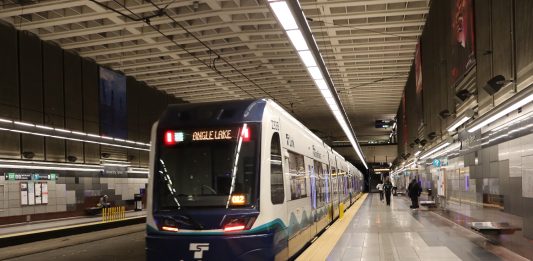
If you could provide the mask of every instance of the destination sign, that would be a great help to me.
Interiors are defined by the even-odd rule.
[[[212,140],[228,140],[232,139],[232,130],[228,129],[223,129],[225,130],[220,130],[200,131],[196,131],[192,133],[192,139],[193,141]]]

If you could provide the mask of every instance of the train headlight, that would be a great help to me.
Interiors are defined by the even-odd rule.
[[[245,230],[249,230],[252,226],[256,219],[256,217],[254,216],[246,216],[242,217],[226,217],[223,223],[223,230],[226,232],[232,232]]]
[[[164,219],[163,219],[160,226],[160,230],[170,232],[178,232],[178,225],[176,221],[171,219],[166,218]]]

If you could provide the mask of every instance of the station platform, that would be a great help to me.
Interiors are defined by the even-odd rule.
[[[297,260],[410,260],[530,260],[499,244],[493,244],[490,239],[459,224],[438,212],[424,208],[413,210],[409,209],[410,202],[407,197],[391,197],[391,207],[380,201],[378,194],[367,194],[347,210],[343,219],[336,222],[300,255]]]
[[[0,247],[53,238],[75,234],[105,229],[144,222],[146,215],[146,211],[126,211],[123,218],[112,220],[103,221],[101,215],[87,217],[85,216],[59,219],[12,224],[0,226]]]

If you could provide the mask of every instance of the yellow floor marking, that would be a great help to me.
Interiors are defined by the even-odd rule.
[[[343,219],[339,219],[332,224],[329,228],[296,259],[297,261],[320,260],[326,260],[332,250],[346,229],[368,195],[365,193],[346,211]]]

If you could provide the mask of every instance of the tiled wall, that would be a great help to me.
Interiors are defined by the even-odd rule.
[[[20,193],[20,181],[8,181],[2,176],[0,179],[0,217],[4,217],[15,216],[72,211],[83,211],[82,207],[87,197],[99,197],[105,194],[109,196],[109,200],[116,205],[126,205],[128,200],[133,200],[135,194],[139,194],[141,189],[145,188],[147,182],[147,178],[129,178],[125,177],[117,178],[92,176],[94,177],[61,177],[56,181],[45,181],[48,185],[48,204],[44,205],[21,206]]]
[[[438,170],[446,172],[446,196],[447,200],[457,201],[463,204],[470,204],[479,206],[500,208],[505,212],[523,217],[524,229],[524,235],[533,238],[533,192],[533,134],[529,134],[466,154],[452,159],[448,159],[447,166]],[[421,179],[429,178],[433,180],[433,186],[436,187],[436,178],[434,174],[436,168],[431,166],[420,174]]]

